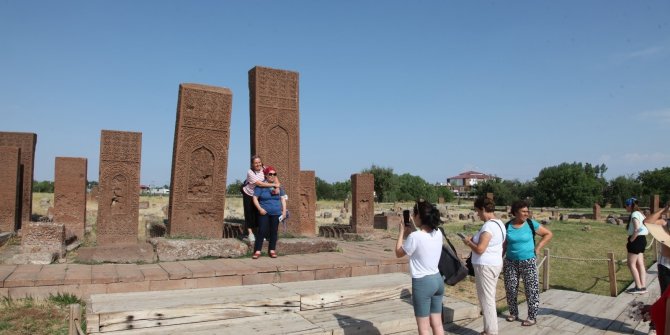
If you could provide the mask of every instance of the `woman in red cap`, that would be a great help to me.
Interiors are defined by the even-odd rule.
[[[276,249],[276,245],[278,237],[279,217],[286,217],[286,203],[284,190],[280,188],[279,189],[262,187],[256,187],[254,190],[253,202],[259,212],[258,221],[258,235],[254,244],[254,252],[251,258],[256,259],[261,255],[261,251],[264,238],[268,238],[269,246],[268,253],[270,257],[277,258]],[[263,171],[265,178],[265,182],[269,184],[274,184],[277,177],[276,170],[271,166],[267,166]]]
[[[253,232],[258,226],[257,220],[258,212],[254,205],[253,200],[254,191],[256,187],[281,187],[278,178],[274,177],[274,182],[270,184],[265,182],[266,179],[263,173],[263,165],[260,156],[255,155],[251,157],[251,168],[247,171],[247,176],[242,188],[244,214],[245,218],[245,227],[247,231],[249,242],[254,243],[255,241],[255,236]]]

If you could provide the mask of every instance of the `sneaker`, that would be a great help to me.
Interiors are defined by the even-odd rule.
[[[255,236],[252,232],[251,234],[249,234],[248,238],[251,243],[255,242]]]
[[[647,292],[646,288],[640,288],[634,287],[625,291],[626,293],[633,294],[642,294],[647,293]]]

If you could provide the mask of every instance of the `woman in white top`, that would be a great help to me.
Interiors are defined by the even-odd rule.
[[[475,280],[477,295],[481,306],[484,324],[484,330],[481,334],[493,335],[498,333],[498,327],[496,305],[496,292],[497,282],[503,266],[503,244],[505,240],[504,224],[494,216],[495,204],[493,200],[485,197],[480,197],[475,200],[474,205],[476,211],[479,217],[484,223],[480,230],[472,237],[467,237],[463,239],[464,243],[472,250],[472,262],[475,272]]]
[[[647,243],[646,238],[648,231],[646,227],[643,223],[645,219],[644,215],[640,212],[637,199],[635,198],[630,198],[625,201],[625,207],[627,211],[631,213],[630,219],[627,226],[628,238],[626,246],[627,250],[627,261],[629,269],[633,277],[636,286],[626,291],[627,293],[636,294],[642,294],[647,292],[645,281],[646,279],[646,270],[644,260],[644,252]]]
[[[247,172],[246,178],[242,188],[243,202],[243,207],[245,219],[245,227],[250,242],[255,242],[254,229],[258,228],[258,221],[257,223],[258,212],[253,202],[254,191],[255,187],[274,187],[278,189],[281,185],[276,177],[274,183],[268,183],[263,172],[263,165],[260,156],[255,155],[251,157],[250,168]]]
[[[442,248],[442,236],[437,228],[441,223],[439,212],[431,203],[420,199],[415,205],[413,211],[413,217],[409,220],[415,225],[406,227],[402,222],[399,226],[399,233],[395,250],[395,254],[399,258],[409,254],[409,266],[412,279],[412,301],[419,334],[430,334],[431,328],[433,334],[443,334],[442,318],[442,300],[444,293],[444,283],[438,269],[438,265]]]

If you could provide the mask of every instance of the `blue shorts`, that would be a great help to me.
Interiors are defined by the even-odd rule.
[[[442,306],[444,291],[444,283],[440,274],[438,273],[432,275],[428,275],[421,278],[412,278],[412,300],[415,317],[428,317],[429,314],[442,313]]]

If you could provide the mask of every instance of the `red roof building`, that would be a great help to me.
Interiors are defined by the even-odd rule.
[[[447,185],[454,193],[459,194],[466,194],[470,192],[473,186],[477,185],[477,183],[486,181],[497,177],[479,172],[473,171],[467,171],[459,174],[459,175],[447,178]]]

